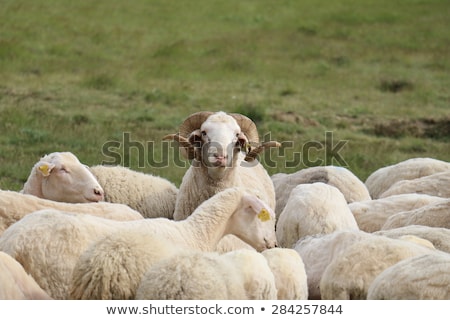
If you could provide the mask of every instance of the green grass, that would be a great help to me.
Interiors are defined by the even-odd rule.
[[[32,166],[43,154],[55,151],[72,151],[88,166],[112,160],[141,171],[158,174],[178,184],[187,167],[174,164],[174,157],[179,156],[174,147],[160,142],[165,134],[176,132],[178,124],[191,113],[201,110],[221,110],[244,113],[257,123],[261,137],[281,141],[286,148],[266,154],[262,159],[270,173],[295,171],[310,165],[341,164],[333,157],[332,149],[340,141],[347,141],[338,151],[347,167],[363,180],[376,169],[411,157],[433,157],[450,162],[450,61],[447,56],[450,51],[450,6],[446,0],[345,0],[329,2],[308,0],[259,1],[190,1],[136,0],[130,1],[0,0],[0,189],[20,190]],[[106,147],[110,141],[120,143],[122,147],[109,149],[119,154],[121,158],[111,158]],[[138,141],[143,145],[143,152],[133,145]],[[333,142],[328,141],[326,132],[332,132]],[[123,148],[126,136],[131,147]]]

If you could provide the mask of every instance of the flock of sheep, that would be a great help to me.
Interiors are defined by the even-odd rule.
[[[260,143],[256,124],[244,115],[219,112],[199,112],[190,116],[180,125],[179,132],[163,137],[177,142],[182,152],[192,162],[178,187],[166,179],[117,166],[84,166],[71,152],[56,152],[42,157],[34,166],[21,192],[0,190],[0,299],[222,299],[450,299],[450,163],[432,158],[415,158],[375,170],[364,183],[346,168],[331,166],[305,168],[291,174],[279,173],[270,176],[257,159],[257,155],[268,148],[280,146],[276,141]]]

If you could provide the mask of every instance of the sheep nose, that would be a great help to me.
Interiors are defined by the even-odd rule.
[[[95,187],[93,191],[95,196],[98,200],[96,201],[102,201],[104,198],[104,191],[99,187]]]

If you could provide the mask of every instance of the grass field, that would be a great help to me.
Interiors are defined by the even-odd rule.
[[[56,151],[72,151],[87,165],[109,162],[125,165],[137,170],[163,176],[178,184],[188,164],[181,166],[174,146],[161,142],[163,135],[176,132],[181,121],[191,113],[202,110],[238,112],[248,115],[257,123],[261,138],[269,138],[283,142],[283,147],[266,154],[261,160],[270,172],[292,172],[308,166],[333,164],[345,166],[363,180],[377,168],[413,157],[430,157],[450,161],[450,5],[449,0],[344,0],[328,2],[313,0],[248,1],[102,0],[0,0],[0,189],[20,190],[35,162],[44,154]]]

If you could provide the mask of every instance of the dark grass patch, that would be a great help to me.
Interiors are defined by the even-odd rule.
[[[437,119],[428,118],[426,119],[396,119],[384,122],[376,123],[373,128],[373,133],[377,136],[381,136],[395,138],[405,137],[407,136],[419,138],[429,138],[437,140],[450,140],[450,117]]]
[[[380,83],[378,87],[380,91],[384,92],[397,93],[408,90],[412,90],[414,86],[413,85],[410,81],[404,80],[392,80],[394,79],[388,80],[385,79],[380,81]]]

